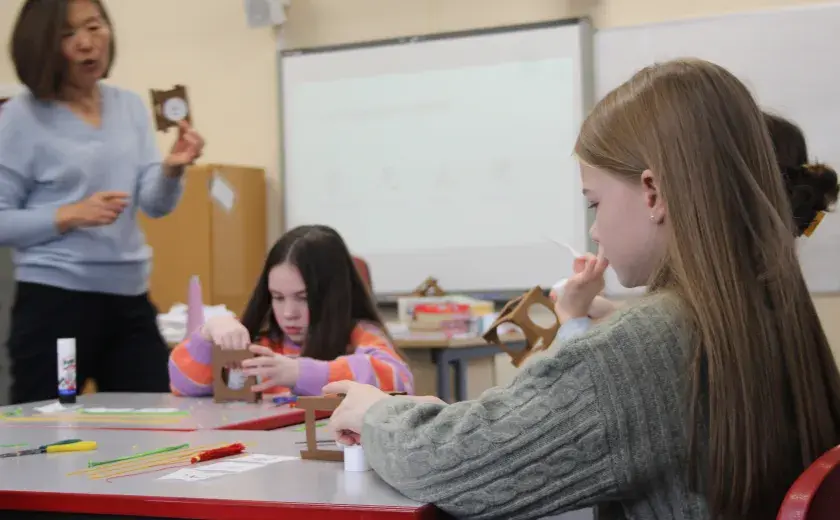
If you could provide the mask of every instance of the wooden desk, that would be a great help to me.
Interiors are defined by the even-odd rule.
[[[96,393],[79,396],[76,402],[86,408],[134,408],[175,408],[189,413],[182,416],[170,416],[169,420],[156,423],[138,421],[132,424],[112,419],[103,414],[100,420],[73,420],[78,414],[41,414],[33,409],[47,405],[55,401],[45,401],[21,405],[22,416],[33,420],[27,421],[13,416],[0,420],[1,435],[5,438],[9,430],[20,427],[103,429],[171,431],[222,430],[271,430],[304,422],[304,411],[286,406],[276,406],[271,401],[255,404],[234,402],[230,403],[214,403],[211,397],[196,398],[175,396],[171,394],[135,393]],[[0,414],[5,414],[18,408],[18,406],[0,407]],[[321,413],[324,418],[329,413]]]
[[[433,506],[412,501],[391,488],[372,471],[360,473],[344,472],[342,463],[300,460],[298,456],[304,433],[291,431],[267,432],[200,431],[191,433],[173,432],[56,429],[50,428],[11,428],[3,431],[4,443],[26,443],[32,447],[72,438],[98,442],[98,449],[94,452],[44,454],[0,459],[0,509],[2,518],[22,518],[28,511],[39,519],[88,518],[92,515],[103,515],[107,518],[199,518],[209,520],[274,520],[279,518],[349,520],[420,519],[428,520],[448,518]],[[100,461],[183,443],[194,447],[235,442],[246,443],[248,453],[289,456],[290,460],[263,465],[241,472],[220,472],[209,479],[197,481],[159,480],[179,468],[107,480],[93,480],[84,475],[67,475],[85,468],[89,460]],[[199,470],[220,460],[189,466]],[[235,461],[237,456],[223,461]]]
[[[495,371],[492,360],[496,355],[503,352],[498,346],[486,343],[481,337],[463,338],[447,338],[443,335],[423,334],[425,335],[407,335],[395,337],[396,345],[406,357],[414,375],[416,391],[419,395],[433,393],[448,403],[468,399],[468,365],[471,360],[482,359],[490,361],[488,365],[490,372]],[[504,343],[515,349],[524,348],[525,344],[524,337],[516,334],[502,337]],[[435,389],[427,388],[425,383],[430,377],[434,371]],[[489,386],[493,386],[492,378]]]

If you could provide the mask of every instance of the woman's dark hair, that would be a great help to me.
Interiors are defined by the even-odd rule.
[[[362,281],[344,241],[334,229],[321,225],[308,225],[295,228],[287,232],[277,241],[268,254],[262,272],[241,320],[254,340],[266,334],[273,339],[282,339],[282,331],[273,315],[268,283],[269,271],[280,264],[289,263],[298,269],[306,287],[309,315],[309,327],[301,355],[319,360],[332,360],[347,353],[347,346],[352,330],[359,321],[373,322],[386,330],[366,284]]]
[[[818,213],[830,210],[838,199],[838,175],[832,168],[822,164],[810,164],[806,142],[802,130],[792,122],[776,115],[765,113],[764,117],[768,128],[792,207],[796,236],[802,236],[817,218]]]
[[[32,93],[39,100],[55,100],[66,78],[68,63],[62,52],[62,39],[67,27],[68,6],[71,0],[26,0],[19,13],[13,31],[9,46],[9,50],[19,79]],[[105,7],[100,0],[89,0],[98,8],[105,24],[114,27]],[[110,44],[110,57],[104,76],[108,76],[116,54],[115,41],[112,29]]]

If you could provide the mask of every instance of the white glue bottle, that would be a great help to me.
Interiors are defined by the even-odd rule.
[[[76,401],[77,390],[76,375],[76,342],[75,338],[61,338],[57,340],[58,376],[58,399],[60,404],[74,404]]]

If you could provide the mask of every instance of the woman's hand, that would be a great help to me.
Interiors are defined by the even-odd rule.
[[[588,316],[594,300],[603,290],[605,286],[604,274],[608,266],[608,262],[600,251],[597,257],[589,253],[575,258],[573,266],[574,274],[566,282],[560,295],[555,299],[555,310],[562,324],[571,319],[584,317]]]
[[[186,166],[193,164],[202,154],[205,143],[201,135],[196,131],[185,121],[180,121],[178,128],[178,136],[170,151],[169,155],[164,159],[164,166],[170,169],[181,170]]]
[[[59,231],[63,233],[79,227],[93,227],[111,224],[118,219],[129,203],[129,194],[124,192],[108,191],[95,193],[88,198],[80,202],[60,207],[56,213],[56,223]]]
[[[339,443],[346,445],[360,444],[360,438],[364,415],[374,404],[391,396],[373,386],[352,381],[341,381],[327,384],[323,389],[323,394],[345,394],[344,398],[338,407],[334,410],[327,426],[328,429]]]
[[[245,326],[234,317],[229,315],[220,315],[209,319],[202,327],[200,331],[201,336],[224,349],[246,349],[251,343],[251,338],[249,333]]]
[[[256,376],[260,383],[250,388],[254,392],[261,392],[277,386],[294,387],[299,377],[299,363],[297,359],[277,353],[267,347],[259,345],[250,345],[249,350],[259,356],[242,361],[243,373],[247,376]]]

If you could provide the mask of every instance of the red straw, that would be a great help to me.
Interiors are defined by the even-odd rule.
[[[241,443],[235,443],[230,445],[202,452],[192,457],[191,462],[192,464],[221,458],[242,453],[245,449],[245,446]]]

